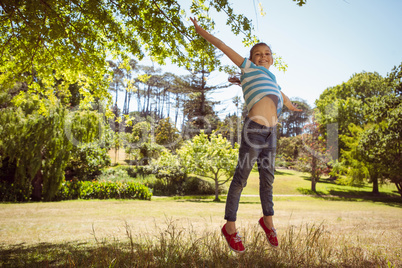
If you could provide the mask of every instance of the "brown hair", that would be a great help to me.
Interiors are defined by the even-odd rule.
[[[254,45],[253,46],[250,50],[250,54],[249,58],[251,61],[252,57],[252,54],[255,48],[261,46],[267,46],[271,52],[272,55],[272,48],[271,50],[270,46],[263,42],[260,42]]]

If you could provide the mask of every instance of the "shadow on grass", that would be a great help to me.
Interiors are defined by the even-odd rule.
[[[215,196],[211,196],[207,195],[209,196],[178,196],[173,198],[175,201],[180,202],[184,202],[203,203],[214,203],[218,204],[221,203],[225,204],[226,202],[226,196],[220,196],[220,200],[218,201],[214,201]],[[246,201],[242,200],[238,203],[243,204],[260,204],[260,200],[258,196],[255,198],[258,198],[258,201]]]
[[[324,225],[302,226],[298,228],[290,226],[284,231],[280,246],[275,250],[269,249],[265,237],[260,230],[250,230],[244,233],[248,240],[247,254],[238,255],[231,253],[218,232],[206,232],[201,239],[191,228],[187,229],[175,226],[173,221],[169,221],[166,230],[160,230],[151,236],[155,238],[132,236],[131,230],[127,229],[129,241],[125,242],[117,240],[108,241],[95,239],[97,243],[64,242],[60,243],[42,243],[34,245],[27,245],[23,244],[11,245],[0,244],[0,267],[102,267],[328,267],[329,262],[334,267],[400,267],[401,262],[397,253],[390,255],[378,250],[373,251],[364,244],[362,248],[360,243],[343,243],[339,251],[339,234],[335,239],[329,236]]]
[[[1,246],[0,249],[0,266],[3,267],[68,267],[66,266],[75,267],[79,267],[80,263],[75,263],[77,258],[81,260],[90,258],[96,250],[94,247],[90,247],[85,243],[74,243],[64,242],[66,243],[58,244],[42,243],[35,245],[25,245],[24,243],[5,247]],[[74,260],[70,257],[74,255]]]
[[[295,175],[289,172],[285,172],[287,171],[284,169],[275,169],[275,175],[286,175],[290,176]]]
[[[318,183],[322,184],[326,184],[339,185],[336,182],[336,180],[328,178],[320,178],[319,182]],[[311,177],[307,176],[302,176],[300,177],[304,179],[304,180],[312,182],[311,181]]]
[[[215,197],[216,196],[208,195],[193,195],[189,196],[176,196],[172,199],[178,202],[186,202],[205,203],[225,203],[226,201],[226,197],[223,197],[221,196],[219,201],[214,201]]]
[[[351,190],[347,189],[341,190],[336,190],[332,189],[328,191],[329,195],[321,191],[317,191],[315,192],[310,189],[302,188],[297,188],[297,192],[298,190],[302,194],[325,200],[334,201],[368,201],[376,203],[382,203],[389,206],[402,208],[402,198],[399,196],[394,194],[386,193],[372,194],[374,193],[362,190]]]

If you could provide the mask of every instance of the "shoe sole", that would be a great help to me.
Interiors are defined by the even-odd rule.
[[[243,251],[239,251],[232,248],[226,238],[222,230],[221,233],[221,234],[228,245],[229,249],[237,253],[241,254],[245,252],[245,250]]]
[[[280,245],[273,245],[269,240],[267,236],[264,228],[261,224],[262,223],[258,222],[260,227],[262,228],[266,238],[270,246],[274,248],[276,248]]]

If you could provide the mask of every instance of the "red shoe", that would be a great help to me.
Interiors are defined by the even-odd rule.
[[[263,217],[261,217],[259,221],[260,226],[262,227],[266,234],[268,242],[269,242],[271,246],[276,247],[278,247],[278,243],[276,231],[274,228],[268,229],[265,224],[263,220]]]
[[[231,235],[227,233],[226,228],[226,223],[222,228],[222,233],[226,240],[230,249],[238,253],[242,253],[245,251],[245,247],[243,245],[241,238],[238,234],[237,232]]]

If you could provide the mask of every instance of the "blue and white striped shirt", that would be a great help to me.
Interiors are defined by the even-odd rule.
[[[273,95],[278,98],[277,109],[277,116],[279,117],[281,113],[283,105],[283,99],[282,95],[280,91],[281,87],[277,84],[275,75],[266,68],[262,66],[256,66],[252,61],[246,58],[240,67],[241,71],[241,78],[240,78],[243,91],[243,96],[247,106],[248,111],[250,111],[254,105],[264,97],[268,95]]]

